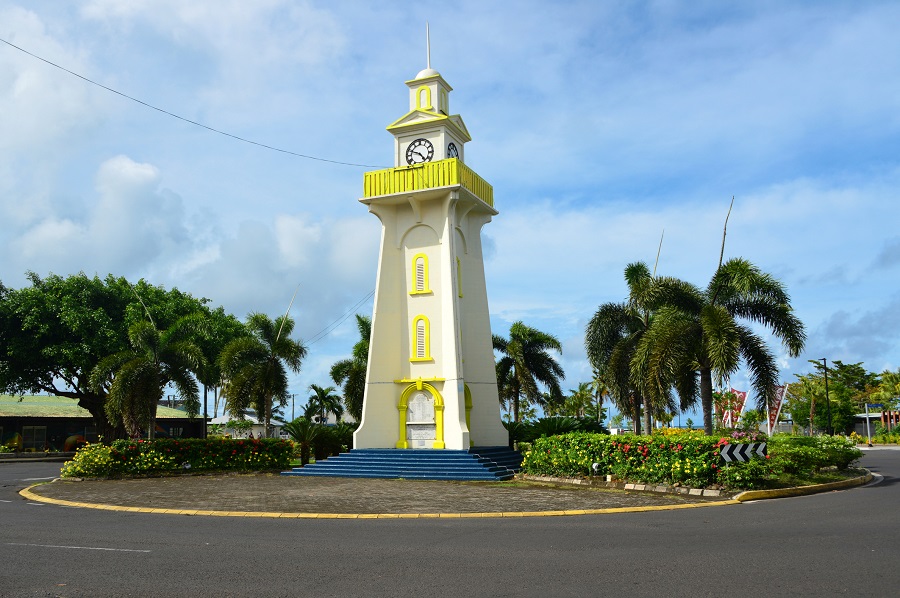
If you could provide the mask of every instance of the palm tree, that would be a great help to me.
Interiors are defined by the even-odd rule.
[[[270,425],[275,401],[280,406],[286,406],[289,398],[287,368],[297,374],[300,370],[302,360],[308,351],[301,342],[288,338],[294,327],[294,321],[285,315],[272,321],[266,314],[250,313],[246,325],[252,335],[234,339],[222,351],[219,357],[220,365],[226,381],[223,391],[228,411],[234,415],[244,414],[251,407],[258,414],[262,414],[266,438],[271,434]]]
[[[284,424],[282,428],[300,448],[301,467],[309,464],[312,446],[326,429],[313,423],[312,421],[304,417],[300,417]]]
[[[647,400],[643,378],[632,370],[632,361],[637,347],[650,326],[653,309],[668,296],[667,290],[672,279],[655,277],[644,262],[627,264],[624,273],[630,296],[625,303],[603,303],[587,325],[585,340],[585,346],[588,358],[600,381],[607,387],[619,411],[628,414],[634,423],[635,433],[641,434],[641,409],[644,405],[645,426],[649,432],[651,415],[657,405],[652,405]]]
[[[762,338],[741,320],[765,327],[780,340],[790,356],[795,357],[802,351],[806,337],[803,325],[793,313],[789,297],[781,283],[743,258],[734,258],[720,265],[705,290],[680,281],[668,304],[656,310],[650,328],[641,340],[634,357],[634,369],[644,374],[649,394],[657,396],[666,392],[673,381],[683,404],[693,402],[699,393],[706,434],[713,434],[713,382],[722,387],[743,360],[749,372],[754,393],[761,405],[774,399],[779,372],[775,358]]]
[[[553,336],[525,325],[520,321],[512,324],[508,339],[493,334],[493,347],[501,356],[496,365],[497,378],[500,400],[512,403],[513,421],[520,421],[520,405],[523,400],[527,403],[545,403],[538,384],[548,387],[550,399],[555,401],[561,399],[560,379],[564,377],[564,370],[549,351],[554,351],[561,354],[562,350],[561,343]]]
[[[598,422],[602,423],[602,418],[605,411],[602,406],[603,404],[604,398],[610,394],[608,386],[604,383],[599,374],[598,370],[594,369],[593,377],[589,385],[596,404],[595,408],[598,419]]]
[[[334,392],[335,388],[330,386],[324,388],[318,385],[312,384],[308,389],[314,394],[308,398],[307,406],[311,411],[319,416],[319,423],[325,424],[326,420],[326,414],[329,412],[334,413],[338,421],[343,414],[344,409],[341,403],[341,397]]]
[[[131,326],[128,333],[130,348],[107,357],[100,361],[91,374],[90,383],[95,392],[106,391],[108,396],[105,408],[111,421],[122,421],[131,437],[139,437],[146,428],[151,439],[155,434],[156,407],[162,399],[166,386],[173,385],[190,417],[196,417],[200,406],[199,386],[194,376],[204,364],[203,353],[194,340],[203,323],[200,316],[189,316],[180,319],[165,331],[158,330],[152,321],[140,321]]]
[[[594,398],[590,382],[581,382],[576,389],[569,389],[569,396],[565,399],[564,408],[566,415],[582,418],[585,417],[585,411],[593,405]]]
[[[342,386],[344,397],[344,402],[348,413],[358,422],[362,419],[363,398],[364,398],[369,348],[371,333],[371,321],[369,317],[357,314],[356,317],[360,340],[353,346],[351,358],[338,361],[332,366],[330,374],[335,384]]]

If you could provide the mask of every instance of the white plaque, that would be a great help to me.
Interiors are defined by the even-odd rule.
[[[407,422],[426,423],[433,423],[435,420],[434,407],[434,399],[427,392],[417,392],[408,403]]]

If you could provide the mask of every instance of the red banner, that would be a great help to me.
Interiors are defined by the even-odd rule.
[[[728,415],[731,427],[735,427],[736,426],[745,407],[748,393],[745,391],[741,391],[731,388],[731,392],[736,397],[730,413]]]
[[[778,420],[785,396],[788,384],[776,386],[776,391],[774,401],[769,406],[768,418],[770,429],[774,428]]]

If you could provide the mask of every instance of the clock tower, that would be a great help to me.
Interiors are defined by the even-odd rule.
[[[394,137],[394,168],[365,173],[363,203],[381,221],[382,229],[362,419],[354,437],[355,448],[442,449],[466,450],[472,447],[507,446],[508,434],[501,422],[482,253],[481,230],[496,214],[492,187],[465,164],[465,145],[471,138],[460,116],[450,114],[450,85],[429,64],[406,84],[409,89],[409,111],[386,128]]]

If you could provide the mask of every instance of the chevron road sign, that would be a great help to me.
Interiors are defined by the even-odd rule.
[[[747,462],[755,455],[761,457],[765,457],[767,453],[766,443],[750,443],[746,444],[731,444],[722,446],[720,452],[721,456],[725,462]]]

